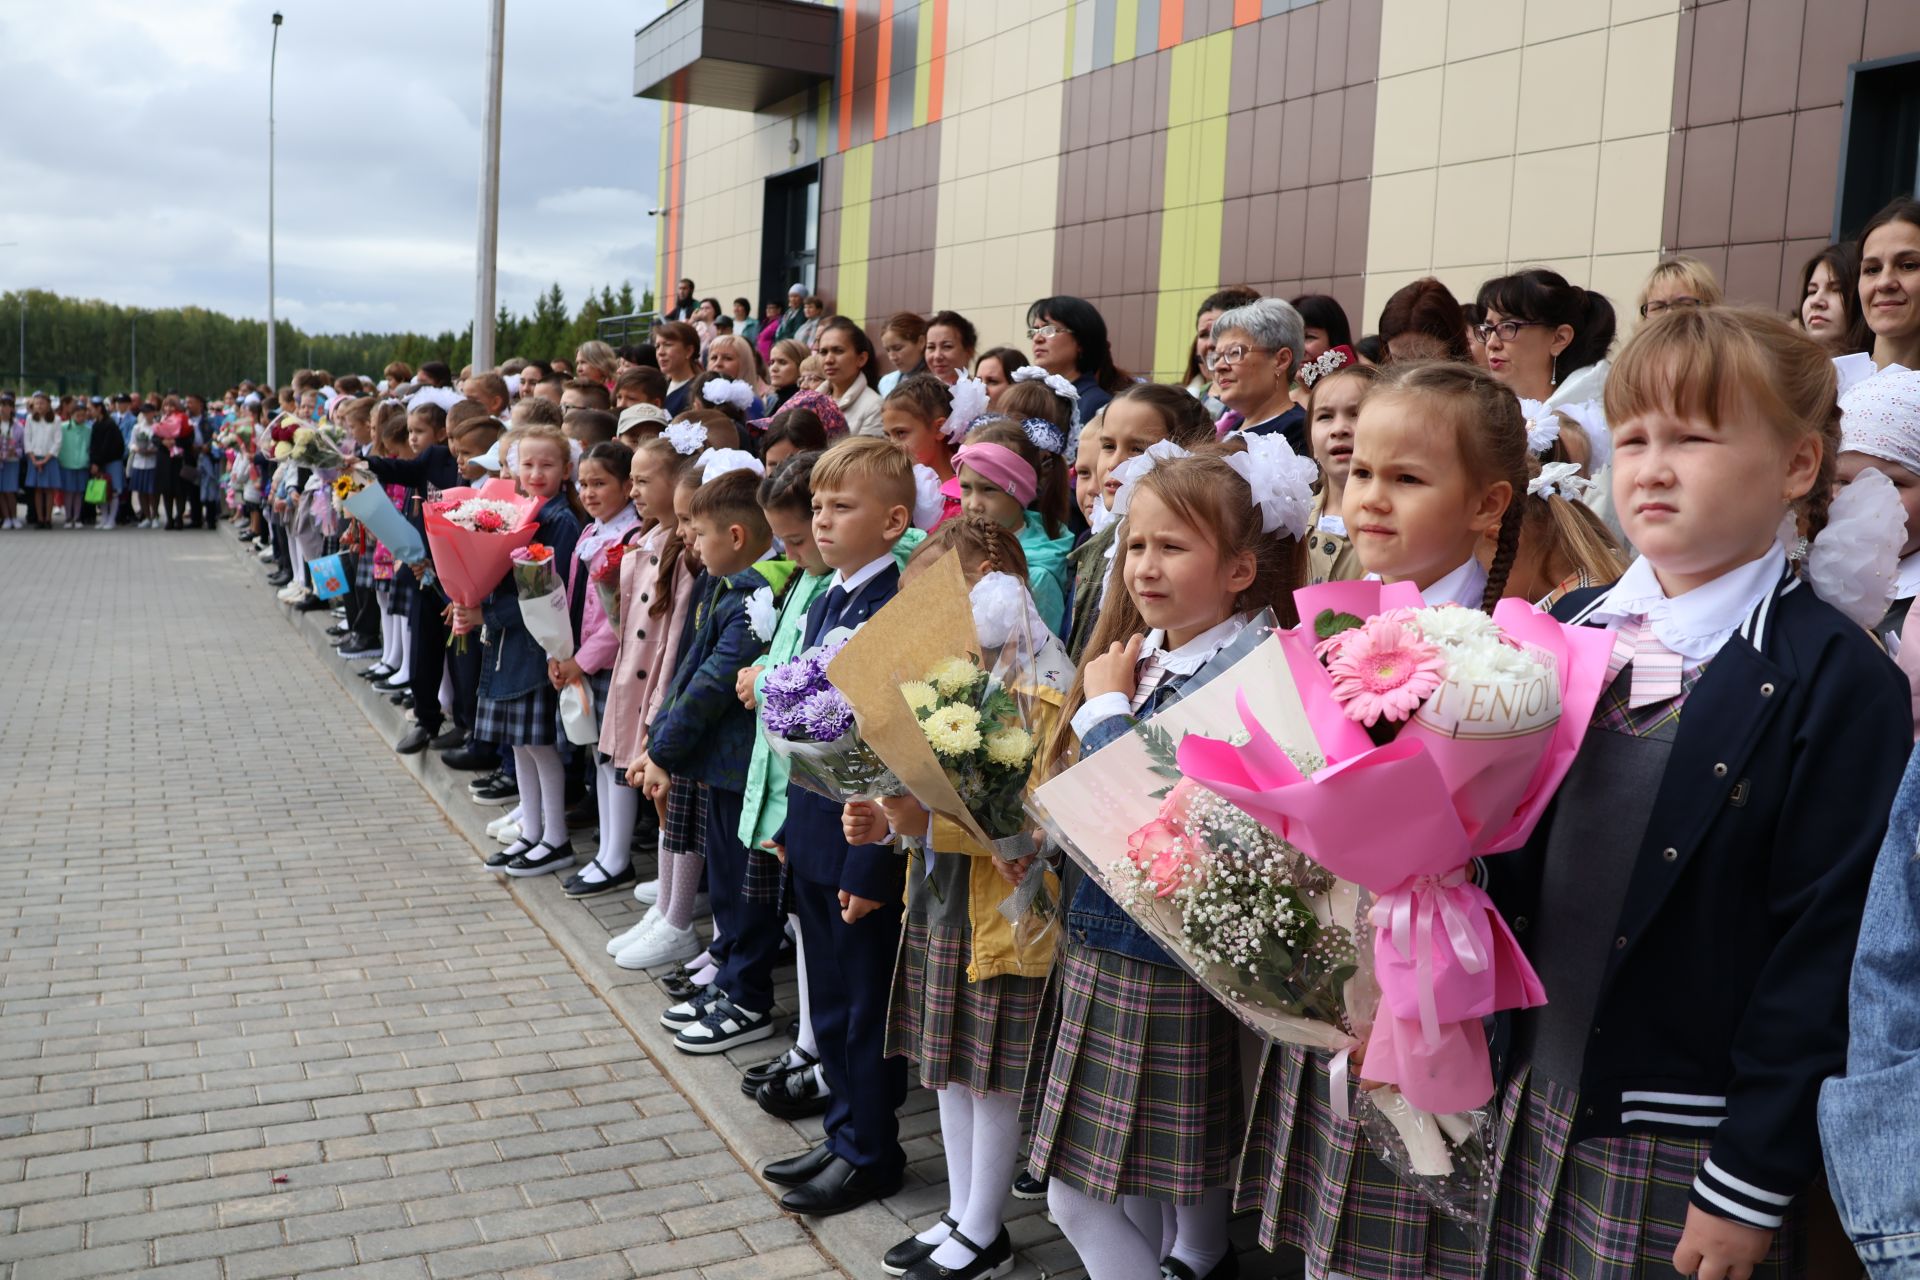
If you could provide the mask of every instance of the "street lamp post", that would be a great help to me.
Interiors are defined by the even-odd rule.
[[[137,325],[139,313],[136,309],[132,314],[131,321],[130,348],[130,390],[137,392],[138,387],[137,368]]]
[[[498,213],[505,0],[492,0],[486,93],[483,105],[483,149],[478,218],[476,292],[471,363],[476,374],[493,368],[495,361],[495,310]]]
[[[271,386],[276,384],[276,328],[274,298],[275,290],[275,248],[274,244],[275,202],[275,151],[274,96],[278,33],[284,16],[276,10],[271,19],[273,29],[270,55],[269,118],[268,246],[267,353],[266,381]]]

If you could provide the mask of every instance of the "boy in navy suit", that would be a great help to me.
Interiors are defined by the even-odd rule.
[[[741,468],[706,480],[691,493],[690,517],[679,534],[693,546],[708,574],[695,595],[693,630],[649,733],[642,791],[656,802],[666,797],[671,777],[693,777],[706,793],[707,820],[704,846],[710,896],[720,940],[712,954],[720,969],[713,985],[663,1014],[663,1025],[675,1033],[675,1048],[694,1054],[716,1053],[772,1035],[772,969],[785,926],[775,906],[748,900],[744,892],[747,856],[738,834],[747,771],[757,724],[734,692],[739,671],[760,653],[748,622],[747,601],[764,586],[779,595],[792,568],[788,562],[766,559],[773,537],[757,499],[759,475]]]
[[[810,1153],[771,1164],[763,1171],[770,1180],[792,1188],[780,1202],[790,1212],[819,1216],[840,1213],[899,1190],[904,1164],[895,1111],[906,1095],[906,1061],[884,1055],[887,1004],[903,909],[904,862],[892,847],[880,845],[847,846],[841,829],[841,805],[790,785],[787,822],[774,839],[786,862],[807,965],[813,1024],[832,1102],[824,1120],[826,1140]],[[812,474],[814,540],[825,563],[836,571],[830,587],[809,609],[804,639],[810,648],[836,629],[855,629],[897,593],[899,576],[891,549],[910,524],[915,491],[910,458],[882,438],[856,437],[837,444],[820,458]]]

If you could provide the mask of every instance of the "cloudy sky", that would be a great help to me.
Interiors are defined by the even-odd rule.
[[[28,287],[146,307],[196,305],[255,318],[265,316],[267,77],[272,0],[69,0],[0,6],[0,46],[17,51],[5,75],[12,127],[0,131],[0,246],[0,290]],[[277,313],[311,332],[461,329],[471,317],[487,15],[485,0],[277,0],[285,16],[277,55]],[[586,289],[631,279],[637,291],[651,281],[658,163],[658,105],[632,96],[632,33],[661,11],[664,0],[507,0],[498,299],[521,312],[555,279],[573,307]]]

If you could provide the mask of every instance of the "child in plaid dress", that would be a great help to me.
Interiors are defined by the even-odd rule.
[[[1032,1066],[1028,1094],[1037,1098],[1030,1166],[1049,1182],[1052,1213],[1096,1280],[1126,1280],[1159,1272],[1194,1280],[1233,1268],[1226,1226],[1242,1109],[1236,1020],[1168,957],[1090,878],[1074,876],[1066,931],[1050,989],[1052,1053]],[[1050,749],[1057,762],[1078,743],[1083,757],[1128,732],[1194,676],[1265,607],[1290,623],[1293,591],[1304,582],[1303,543],[1267,534],[1248,482],[1216,455],[1158,461],[1133,483],[1101,614],[1065,708],[1074,713]]]
[[[1018,936],[999,909],[1026,875],[1048,875],[1031,857],[1005,862],[948,819],[934,816],[909,797],[846,805],[843,822],[849,844],[877,843],[891,829],[915,848],[908,869],[909,902],[890,994],[886,1052],[918,1063],[922,1084],[936,1092],[950,1188],[948,1211],[930,1227],[900,1242],[882,1259],[885,1271],[918,1280],[983,1276],[1008,1261],[1013,1251],[1003,1215],[1019,1156],[1021,1093],[1056,942],[1052,930],[1033,940]],[[1026,587],[1027,564],[1018,534],[986,515],[964,515],[941,524],[912,554],[903,580],[910,580],[947,553],[959,556],[970,584],[992,573],[1015,583],[1026,600],[1033,646],[1052,640]],[[1039,685],[1031,691],[1041,710],[1037,737],[1051,737],[1061,698],[1060,690]]]
[[[1867,634],[1818,595],[1831,584],[1795,568],[1776,537],[1788,515],[1816,541],[1828,521],[1840,427],[1831,364],[1819,346],[1772,314],[1719,307],[1675,310],[1642,326],[1614,364],[1605,395],[1613,436],[1613,497],[1627,537],[1643,555],[1611,589],[1569,593],[1555,616],[1615,632],[1613,680],[1548,817],[1523,850],[1488,860],[1489,887],[1553,998],[1514,1017],[1498,1130],[1497,1193],[1487,1272],[1491,1277],[1806,1276],[1802,1197],[1821,1177],[1815,1096],[1845,1062],[1849,970],[1870,876],[1912,736],[1903,679]]]
[[[489,869],[522,875],[539,874],[572,866],[575,855],[567,834],[564,770],[558,748],[558,702],[548,674],[546,653],[521,624],[519,599],[510,573],[481,606],[452,605],[450,609],[468,629],[484,629],[476,737],[514,750],[522,837],[487,861]],[[517,429],[519,487],[542,501],[535,540],[552,549],[557,564],[571,560],[582,523],[570,479],[571,455],[568,441],[558,428],[540,425]]]

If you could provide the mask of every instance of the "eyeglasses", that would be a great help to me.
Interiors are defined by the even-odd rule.
[[[1217,348],[1209,352],[1205,358],[1205,367],[1209,370],[1213,370],[1223,365],[1230,367],[1237,367],[1251,354],[1258,352],[1266,352],[1267,349],[1237,343],[1224,348]]]
[[[1036,327],[1031,327],[1028,331],[1028,336],[1030,340],[1046,339],[1066,334],[1068,330],[1056,325],[1049,324]]]
[[[1484,344],[1497,334],[1503,342],[1511,342],[1516,338],[1521,329],[1529,327],[1548,327],[1546,322],[1505,320],[1493,323],[1483,322],[1473,328]]]
[[[1638,312],[1642,318],[1663,313],[1673,308],[1697,308],[1707,305],[1702,299],[1692,297],[1683,296],[1665,300],[1656,300],[1641,304]]]

